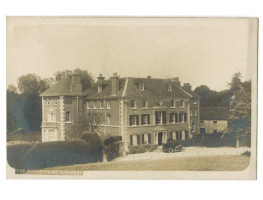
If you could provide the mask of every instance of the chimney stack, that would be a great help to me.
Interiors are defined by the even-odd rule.
[[[70,91],[73,92],[82,92],[82,87],[80,79],[80,75],[79,71],[77,71],[75,70],[72,74],[71,76],[73,77],[71,78],[72,80],[70,87]]]
[[[100,82],[104,81],[105,77],[104,78],[102,74],[99,74],[99,77],[97,77],[98,81]]]
[[[111,78],[112,82],[112,95],[116,95],[119,90],[119,75],[118,77],[117,72],[115,72]]]
[[[181,87],[185,90],[191,91],[191,87],[190,83],[183,83],[185,84]]]
[[[179,77],[176,77],[172,80],[174,81],[176,85],[180,86],[181,84],[180,80],[179,82]]]

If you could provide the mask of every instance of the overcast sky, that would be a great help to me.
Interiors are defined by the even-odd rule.
[[[249,66],[254,65],[257,60],[248,53],[251,47],[250,39],[255,36],[255,21],[246,19],[235,19],[179,18],[154,19],[148,18],[141,19],[133,18],[126,19],[112,18],[7,18],[7,84],[17,84],[18,77],[29,73],[34,73],[45,78],[53,76],[56,71],[61,70],[79,68],[88,70],[95,78],[101,73],[108,78],[115,71],[122,77],[145,77],[150,74],[153,78],[162,78],[179,77],[182,83],[190,82],[193,88],[205,84],[214,90],[226,89],[234,73],[240,71],[246,81],[251,78]]]

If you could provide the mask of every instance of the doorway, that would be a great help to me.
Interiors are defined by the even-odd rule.
[[[158,146],[161,146],[163,141],[162,142],[163,136],[163,132],[159,132],[158,135]]]

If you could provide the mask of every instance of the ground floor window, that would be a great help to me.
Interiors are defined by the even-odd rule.
[[[137,135],[137,145],[141,144],[140,143],[140,135]]]
[[[144,135],[143,133],[142,136],[142,144],[145,144]]]
[[[200,128],[200,132],[201,134],[205,134],[205,128]]]
[[[213,133],[216,134],[217,132],[216,128],[215,130],[214,128]]]
[[[130,145],[133,145],[133,135],[130,135]]]
[[[151,144],[151,134],[149,132],[148,137],[148,144]]]

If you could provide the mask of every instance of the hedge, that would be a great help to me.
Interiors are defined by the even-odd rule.
[[[97,133],[89,133],[86,131],[84,131],[81,137],[81,139],[86,140],[84,141],[91,143],[89,144],[97,146],[102,147],[103,145],[103,143],[100,137]]]
[[[122,141],[122,136],[113,136],[106,138],[104,141],[104,145],[106,146],[113,143],[117,142]]]
[[[103,151],[101,146],[96,146],[84,141],[83,139],[78,141],[64,141],[50,142],[30,144],[25,144],[13,145],[7,146],[7,159],[10,166],[16,169],[28,170],[39,169],[57,166],[61,166],[77,164],[92,163],[102,161]]]
[[[156,144],[144,144],[140,145],[129,145],[128,147],[130,155],[131,154],[142,153],[147,152],[151,152],[157,149],[158,147],[158,145]]]
[[[104,149],[105,154],[107,159],[107,161],[111,161],[116,158],[124,155],[124,143],[119,141],[120,142],[115,142],[105,146]]]

